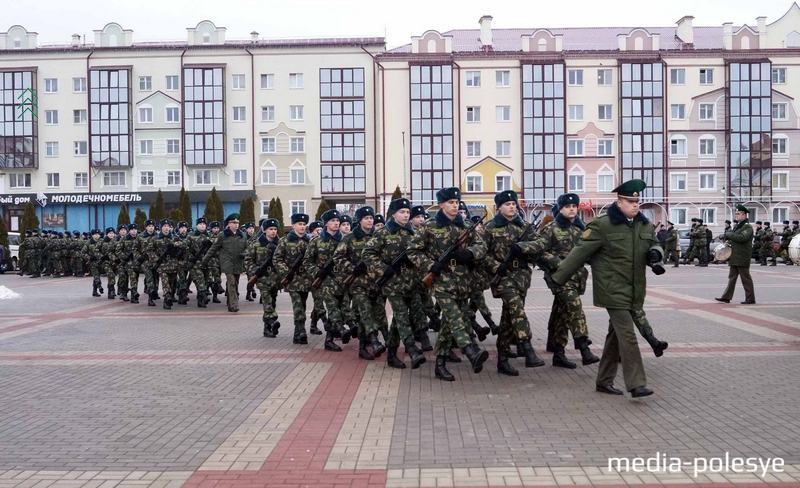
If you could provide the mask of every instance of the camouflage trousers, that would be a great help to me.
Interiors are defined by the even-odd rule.
[[[90,264],[90,273],[93,278],[93,286],[102,287],[101,274],[101,268],[99,264],[95,262]]]
[[[157,273],[152,270],[152,263],[145,261],[142,265],[142,273],[144,277],[144,293],[148,295],[152,293],[157,292],[158,286],[158,280]]]
[[[177,293],[188,293],[190,283],[191,279],[190,270],[188,267],[187,263],[180,263],[178,268],[177,277]]]
[[[649,322],[643,309],[634,309],[630,310],[633,321],[635,326],[641,335],[644,337],[653,336],[653,330],[649,323]]]
[[[61,265],[63,272],[63,274],[68,276],[73,274],[72,263],[72,256],[70,255],[66,255],[62,257],[62,261]]]
[[[292,303],[293,317],[295,328],[295,330],[301,329],[305,330],[306,312],[306,305],[308,297],[308,292],[297,292],[293,291],[289,293]]]
[[[332,286],[321,286],[321,296],[325,309],[327,312],[328,323],[325,324],[325,331],[337,331],[344,323],[343,307],[344,301],[344,295],[339,295],[335,294]]]
[[[571,331],[576,350],[578,349],[579,339],[588,336],[588,327],[580,296],[575,290],[567,290],[554,295],[551,311],[548,323],[548,345],[554,345],[563,350],[567,346],[569,332]]]
[[[666,250],[664,262],[668,264],[669,263],[673,262],[677,265],[679,260],[678,257],[678,253],[676,249],[669,249],[667,250]]]
[[[432,320],[436,318],[439,318],[441,311],[437,304],[435,304],[432,295],[426,287],[422,286],[416,289],[418,295],[422,310],[427,317]]]
[[[446,355],[453,345],[462,348],[471,343],[470,335],[471,327],[469,324],[469,318],[470,310],[468,298],[459,298],[443,295],[438,295],[436,300],[442,311],[442,324],[440,332],[437,338],[435,349],[437,355]]]
[[[342,313],[344,322],[349,325],[360,325],[359,320],[360,318],[357,313],[355,304],[353,302],[353,295],[349,290],[344,292],[343,300]]]
[[[205,293],[208,288],[209,284],[208,275],[209,277],[208,269],[204,267],[198,262],[194,265],[190,271],[191,279],[194,283],[198,293]]]
[[[59,275],[64,274],[63,264],[60,256],[57,252],[56,254],[48,259],[48,274]]]
[[[761,263],[765,263],[769,258],[776,259],[776,255],[771,243],[764,245],[762,245],[759,251],[759,256]]]
[[[177,282],[177,276],[176,271],[173,267],[173,269],[159,269],[159,273],[164,298],[168,297],[174,298],[176,282]],[[154,290],[156,292],[158,291]]]
[[[138,290],[139,278],[139,269],[138,265],[132,263],[128,265],[127,271],[128,277],[128,288],[132,293],[131,297],[137,297],[138,299],[139,294]]]
[[[238,308],[239,298],[239,292],[238,287],[241,274],[237,273],[226,273],[226,296],[227,306],[230,308]]]
[[[76,276],[82,277],[84,274],[84,264],[83,260],[80,256],[76,255],[77,256],[73,256],[71,263],[72,272]]]
[[[311,319],[312,325],[316,324],[320,319],[324,323],[328,323],[328,315],[327,315],[321,291],[318,287],[317,289],[311,290],[313,305],[311,315]]]
[[[386,338],[388,326],[388,321],[383,300],[377,298],[372,300],[367,294],[366,290],[358,289],[351,292],[353,314],[357,316],[359,335],[360,339],[366,339],[372,334],[384,333],[384,338]],[[353,325],[354,321],[349,323]]]
[[[278,316],[275,308],[276,304],[278,289],[271,286],[267,283],[263,283],[259,280],[256,284],[260,293],[260,298],[263,309],[263,313],[262,317],[264,321],[278,320]]]
[[[499,296],[502,300],[502,309],[496,346],[498,351],[506,352],[510,352],[510,345],[528,341],[531,337],[530,325],[524,309],[525,301],[525,293],[513,293],[509,292]]]
[[[115,286],[116,278],[116,272],[115,265],[112,263],[107,261],[104,265],[104,270],[106,274],[107,280],[107,285],[109,289]]]
[[[475,320],[477,312],[480,312],[481,316],[486,318],[487,317],[491,319],[492,315],[486,303],[483,288],[476,287],[472,292],[469,299],[470,317],[471,320]]]
[[[221,275],[221,271],[218,265],[208,265],[208,275],[207,284],[214,289],[218,290],[218,293],[221,293],[222,287]]]
[[[393,317],[389,331],[389,336],[387,340],[387,347],[397,347],[401,344],[405,344],[410,342],[414,342],[414,329],[415,320],[419,320],[417,313],[421,311],[419,306],[415,306],[415,302],[418,302],[418,297],[415,301],[415,291],[405,294],[391,294],[388,298],[392,311]]]
[[[128,272],[127,265],[123,263],[118,266],[117,281],[117,295],[127,295],[128,291],[129,277]]]

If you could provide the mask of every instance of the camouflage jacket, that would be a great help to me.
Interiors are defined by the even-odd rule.
[[[137,260],[140,254],[140,242],[137,235],[136,239],[127,234],[125,238],[117,242],[116,251],[117,259],[126,266],[137,266]]]
[[[789,226],[785,226],[781,234],[781,248],[788,248],[790,242],[794,234],[793,230]]]
[[[171,235],[162,234],[152,239],[151,244],[151,251],[157,258],[153,265],[158,264],[157,269],[159,273],[176,273],[179,265],[177,257],[181,249],[185,249],[186,244],[181,238]]]
[[[103,258],[106,264],[110,264],[116,268],[117,263],[116,252],[116,239],[109,239],[108,237],[104,237],[101,241],[100,247]]]
[[[364,260],[363,250],[373,238],[374,233],[365,233],[357,223],[352,232],[344,236],[335,251],[334,256],[336,272],[335,280],[340,283],[344,283],[353,272],[356,265]],[[368,289],[369,281],[367,274],[364,274],[355,278],[350,286],[350,290],[357,290],[363,293]]]
[[[211,238],[207,232],[201,232],[196,230],[188,235],[187,249],[188,259],[190,263],[194,263],[192,267],[202,266],[201,262],[203,255],[210,247],[212,243]]]
[[[332,261],[336,249],[340,243],[343,237],[341,231],[333,235],[326,231],[323,231],[320,237],[313,240],[309,243],[304,262],[308,274],[313,282],[322,269]],[[338,296],[342,294],[341,281],[335,278],[340,274],[335,261],[333,261],[333,267],[330,273],[322,282],[320,289],[324,291]]]
[[[583,222],[578,219],[571,222],[559,213],[553,221],[543,227],[534,240],[521,246],[528,256],[534,259],[544,270],[546,283],[554,295],[568,291],[577,291],[579,295],[585,292],[588,273],[585,267],[581,264],[570,278],[562,285],[556,285],[550,278],[551,274],[557,269],[559,264],[581,240],[581,235],[585,228]]]
[[[706,233],[707,227],[704,225],[697,225],[692,231],[692,235],[696,244],[700,246],[703,246],[707,244]]]
[[[267,262],[272,263],[267,265],[267,271],[257,282],[258,286],[272,288],[279,286],[279,274],[275,266],[274,257],[274,253],[279,242],[278,236],[271,242],[263,232],[257,240],[252,241],[245,252],[244,264],[248,276],[252,276],[258,267]]]
[[[285,237],[281,238],[273,254],[273,262],[277,272],[279,280],[283,280],[289,273],[292,265],[307,248],[310,240],[307,236],[300,237],[293,231],[288,233]],[[293,278],[287,285],[285,289],[290,292],[305,292],[309,291],[311,281],[303,263],[299,267]]]
[[[490,273],[490,281],[497,274],[500,267],[508,254],[511,244],[518,241],[526,230],[526,224],[519,215],[510,221],[499,213],[486,225],[484,237],[487,248],[486,266]],[[526,258],[514,259],[511,267],[492,291],[495,296],[499,297],[507,293],[520,294],[525,294],[530,286],[531,280],[531,271]],[[524,242],[520,242],[521,247],[534,237],[534,233],[529,231]]]
[[[455,242],[458,237],[468,226],[459,215],[453,221],[446,217],[440,209],[435,216],[427,220],[425,227],[415,234],[411,241],[408,252],[409,258],[415,266],[427,272],[436,260]],[[471,292],[473,287],[471,271],[467,265],[457,263],[451,259],[441,275],[435,278],[433,288],[434,294],[462,298],[466,298]],[[465,247],[472,253],[475,260],[480,261],[486,254],[486,245],[479,233],[473,232],[470,236]]]
[[[368,265],[368,273],[367,277],[370,282],[374,282],[381,278],[385,271],[400,254],[409,247],[411,240],[415,233],[410,225],[402,227],[391,217],[384,227],[373,233],[373,238],[367,244],[362,253],[362,257]],[[397,271],[384,288],[384,293],[388,296],[405,295],[419,288],[422,277],[409,260]]]
[[[91,239],[85,243],[82,250],[82,254],[85,261],[92,265],[97,265],[102,259],[102,251],[101,246],[102,242],[101,238],[96,241],[93,239]]]
[[[677,249],[679,238],[677,229],[671,228],[668,232],[667,237],[665,241],[665,251],[673,250],[672,251]]]
[[[774,237],[774,233],[771,228],[765,228],[762,233],[760,238],[762,247],[768,247],[772,245]]]

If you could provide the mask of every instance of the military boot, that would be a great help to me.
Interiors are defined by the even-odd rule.
[[[463,362],[462,361],[462,360],[456,353],[453,349],[450,349],[448,353],[449,354],[444,355],[446,362],[459,363]]]
[[[564,348],[559,345],[556,345],[556,349],[553,354],[552,365],[555,367],[559,367],[569,369],[574,369],[578,366],[566,357]]]
[[[263,321],[263,336],[269,338],[274,338],[275,334],[273,328],[273,322],[269,319],[264,318]]]
[[[470,362],[474,373],[480,373],[483,367],[483,363],[487,360],[489,355],[487,351],[480,349],[480,347],[473,343],[472,343],[462,348],[462,352],[466,355]]]
[[[273,319],[273,332],[277,338],[278,335],[278,331],[281,326],[280,322],[276,319]]]
[[[396,346],[390,346],[387,350],[387,362],[388,366],[393,368],[400,369],[405,369],[406,367],[405,363],[397,357],[398,347]]]
[[[352,336],[352,331],[343,324],[337,327],[337,333],[340,337],[343,344],[348,344]]]
[[[770,266],[777,266],[777,258],[775,257],[773,257],[771,262]]]
[[[156,305],[154,300],[155,296],[155,293],[151,291],[148,295],[148,306],[154,307]]]
[[[656,357],[662,357],[663,353],[668,347],[668,342],[657,339],[652,332],[647,335],[642,334],[644,339],[646,340],[653,350]]]
[[[369,342],[365,339],[363,340],[359,340],[359,347],[358,354],[359,358],[366,360],[373,360],[377,357],[367,348]]]
[[[525,357],[525,367],[530,368],[544,366],[545,362],[537,356],[530,342],[531,341],[520,341],[519,345],[522,350],[522,356]]]
[[[436,359],[435,370],[435,377],[445,381],[455,381],[454,376],[447,370],[446,363],[446,356],[442,355],[438,355]]]
[[[418,329],[414,334],[414,338],[418,341],[423,352],[433,351],[432,345],[426,329]]]
[[[498,351],[498,356],[497,369],[498,373],[510,376],[519,376],[519,371],[514,368],[509,362],[507,358],[504,353]]]
[[[136,290],[132,290],[131,293],[131,297],[130,302],[133,304],[138,304],[139,302],[139,294]]]
[[[249,286],[248,285],[246,292],[246,300],[249,301],[254,301],[254,291],[253,287]]]
[[[198,291],[197,302],[197,304],[198,308],[207,308],[207,296],[205,291]]]
[[[164,295],[163,302],[163,306],[162,304],[163,309],[167,310],[171,310],[173,301],[171,295],[169,295],[165,293]]]
[[[370,344],[372,348],[373,355],[377,358],[380,357],[386,350],[386,348],[379,340],[377,332],[370,334],[369,339]]]
[[[586,336],[582,336],[584,337],[575,338],[575,344],[576,348],[580,350],[583,365],[588,365],[596,363],[600,360],[597,356],[592,353],[589,346],[590,342]]]
[[[116,296],[114,285],[109,285],[109,286],[107,298],[110,299],[114,299]]]
[[[293,337],[293,344],[308,344],[308,340],[304,325],[305,324],[295,324],[295,327]]]
[[[471,325],[473,330],[477,336],[479,341],[483,343],[491,331],[488,327],[484,327],[480,326],[476,320],[472,318]]]
[[[482,311],[481,314],[489,329],[492,334],[492,335],[496,335],[498,329],[497,326],[490,315],[488,314],[484,315]]]
[[[334,336],[332,332],[327,332],[324,344],[324,349],[329,351],[338,352],[342,351],[341,347],[337,345],[334,341]]]
[[[101,295],[98,291],[98,285],[95,283],[93,283],[93,289],[92,296],[97,297],[101,296]]]
[[[421,365],[425,363],[426,359],[422,351],[417,347],[413,337],[408,337],[404,343],[406,353],[411,360],[411,369],[417,369]]]
[[[181,305],[187,305],[188,303],[188,295],[187,290],[180,290],[178,293],[178,298],[177,303]]]
[[[429,325],[428,323],[430,330],[431,330],[435,332],[439,332],[441,328],[441,321],[439,317],[435,316],[429,319]]]

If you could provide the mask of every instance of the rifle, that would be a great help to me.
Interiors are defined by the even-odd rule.
[[[197,254],[194,255],[193,258],[188,261],[187,260],[188,268],[189,269],[193,268],[197,263],[205,254],[212,244],[212,241],[209,239],[205,239],[200,245]]]
[[[292,263],[290,267],[289,271],[285,277],[281,280],[280,284],[280,288],[285,288],[293,279],[297,272],[298,272],[303,260],[305,252],[305,247],[297,256]]]
[[[270,258],[266,260],[259,266],[255,270],[252,277],[247,281],[247,287],[254,286],[257,281],[262,277],[268,273],[268,269],[272,267],[273,263],[272,257],[270,254]],[[271,250],[273,254],[277,244],[273,242],[278,240],[277,238],[267,246],[272,248]]]
[[[514,257],[510,248],[506,254],[506,255],[497,272],[490,282],[490,286],[494,288],[498,286],[502,278],[507,274],[509,266],[513,263]],[[528,236],[531,231],[537,229],[538,225],[539,217],[541,214],[541,210],[540,212],[535,213],[533,222],[528,224],[523,232],[515,242],[516,243],[524,241]]]
[[[358,277],[354,271],[347,277],[343,283],[344,288],[345,287],[350,287],[357,277]],[[364,261],[362,260],[354,264],[354,267],[359,267]]]
[[[326,263],[318,272],[315,277],[311,285],[311,289],[317,289],[322,283],[331,273],[335,264],[332,256]]]
[[[151,273],[157,273],[159,267],[167,256],[175,256],[175,252],[173,251],[174,245],[172,240],[167,240],[167,248],[164,253],[161,254],[158,259],[151,268]]]
[[[370,286],[369,295],[373,299],[379,295],[382,289],[391,279],[395,274],[399,273],[403,266],[407,261],[407,249],[406,249],[393,259],[387,268],[385,268],[383,273],[379,279]],[[390,269],[394,270],[390,275],[386,272]]]
[[[442,266],[450,259],[450,255],[459,247],[465,243],[470,236],[485,219],[486,215],[484,215],[480,221],[475,222],[459,234],[446,250],[437,258],[435,262]],[[423,277],[423,282],[428,289],[432,287],[437,275],[430,271]]]

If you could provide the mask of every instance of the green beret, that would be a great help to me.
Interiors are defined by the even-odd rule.
[[[224,219],[224,223],[226,224],[234,220],[239,220],[240,218],[240,214],[238,213],[231,213]]]
[[[736,210],[739,211],[749,214],[749,209],[741,204],[737,204],[736,206]]]
[[[612,192],[616,193],[620,196],[625,197],[634,197],[638,198],[646,187],[646,182],[640,179],[633,179],[620,184],[619,186],[612,190]]]

